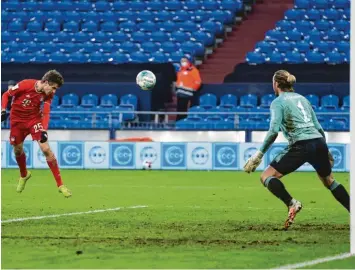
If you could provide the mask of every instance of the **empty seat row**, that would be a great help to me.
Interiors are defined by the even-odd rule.
[[[9,11],[23,10],[26,11],[33,11],[37,10],[50,11],[58,10],[63,11],[68,11],[73,10],[87,12],[94,10],[98,12],[115,11],[119,12],[120,11],[130,10],[135,11],[146,10],[157,11],[166,10],[170,11],[185,10],[199,10],[203,9],[205,10],[226,9],[235,12],[243,8],[243,2],[239,0],[224,0],[216,1],[212,0],[196,1],[197,0],[189,1],[180,1],[176,0],[162,1],[157,0],[151,1],[116,1],[112,2],[108,1],[98,1],[93,3],[89,1],[71,1],[65,0],[60,2],[54,1],[28,1],[24,2],[18,1],[8,1],[2,3],[2,9]]]
[[[4,23],[8,23],[14,21],[21,21],[24,23],[31,23],[35,21],[41,23],[45,23],[53,21],[57,21],[63,23],[72,21],[85,23],[91,21],[98,23],[100,22],[105,23],[130,21],[141,22],[151,21],[157,23],[167,21],[179,22],[188,21],[201,22],[210,20],[217,21],[227,24],[233,24],[235,14],[228,10],[221,10],[217,9],[212,11],[205,10],[189,11],[180,10],[175,12],[173,11],[166,11],[152,12],[147,10],[135,12],[130,11],[114,12],[109,11],[107,12],[98,12],[94,11],[86,12],[79,12],[73,11],[63,12],[59,11],[47,12],[40,11],[32,12],[24,11],[8,12],[3,10],[1,14],[1,21]],[[111,27],[103,24],[102,27],[106,28]]]
[[[96,46],[102,46],[108,43],[112,43],[116,46],[120,46],[120,44],[129,41],[136,43],[134,46],[139,47],[141,43],[148,42],[153,42],[159,46],[163,43],[168,41],[179,43],[190,41],[197,43],[201,43],[205,46],[211,46],[215,43],[215,38],[214,34],[207,31],[188,32],[176,31],[169,33],[161,31],[151,32],[153,33],[137,31],[131,34],[118,31],[113,33],[98,32],[87,34],[82,32],[74,33],[69,33],[61,32],[58,34],[43,32],[36,34],[27,31],[19,33],[11,33],[5,30],[2,34],[2,46],[6,46],[10,48],[16,47],[21,48],[26,48],[26,46],[46,46],[50,47],[67,45],[78,48],[92,42]],[[67,44],[72,42],[72,45]]]
[[[298,9],[308,9],[312,8],[319,9],[327,9],[331,8],[338,9],[349,9],[350,7],[350,0],[295,0],[295,8]]]
[[[273,94],[267,94],[260,97],[260,104],[258,101],[258,96],[253,94],[249,94],[241,96],[238,103],[238,97],[232,94],[223,95],[220,99],[219,104],[217,101],[217,97],[213,94],[203,94],[199,99],[199,106],[191,107],[189,111],[191,112],[204,111],[212,110],[212,112],[216,110],[225,111],[228,111],[224,109],[236,109],[235,112],[242,111],[238,109],[243,109],[264,108],[268,109],[275,97]],[[348,111],[350,107],[350,100],[348,95],[343,98],[341,104],[339,97],[335,95],[325,95],[320,98],[319,96],[310,94],[305,96],[310,102],[314,109],[321,110],[336,110],[340,108],[344,110]]]

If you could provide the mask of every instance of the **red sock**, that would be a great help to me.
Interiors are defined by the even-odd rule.
[[[21,152],[23,153],[19,156],[16,156],[16,160],[20,170],[20,173],[21,177],[26,177],[27,173],[26,162],[26,156],[24,152]]]
[[[52,156],[52,157],[47,158],[47,163],[49,167],[51,170],[56,182],[58,187],[62,185],[63,185],[63,183],[61,177],[60,172],[57,161],[55,157],[56,156]]]

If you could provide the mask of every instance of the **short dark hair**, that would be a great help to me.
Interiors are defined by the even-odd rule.
[[[50,84],[55,83],[60,87],[63,85],[64,81],[63,77],[58,71],[54,70],[48,70],[50,71],[46,72],[42,78],[42,81],[48,81]]]
[[[280,89],[285,92],[294,92],[293,85],[296,81],[296,77],[285,70],[277,70],[279,71],[275,72],[274,77],[275,82],[277,82]]]

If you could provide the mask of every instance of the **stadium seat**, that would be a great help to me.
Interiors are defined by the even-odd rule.
[[[230,94],[226,94],[221,97],[221,100],[220,107],[227,108],[229,109],[237,106],[237,97],[234,95]]]
[[[344,55],[343,57],[340,53],[336,52],[331,52],[327,54],[325,59],[326,63],[335,65],[336,64],[340,64],[344,62],[345,62]]]
[[[151,55],[148,55],[140,51],[136,51],[138,52],[134,52],[130,54],[130,56],[131,62],[136,63],[145,63],[149,62],[150,56]]]
[[[201,112],[206,112],[206,111],[203,107],[199,106],[193,106],[188,109],[188,117],[191,118],[192,116],[196,116],[202,119],[206,118],[207,116],[207,114],[201,114]]]
[[[205,94],[201,96],[200,95],[199,102],[200,107],[201,107],[207,110],[208,109],[210,109],[216,106],[217,104],[217,97],[213,94]]]
[[[263,108],[269,108],[272,102],[275,98],[275,95],[271,94],[269,94],[262,96],[261,99],[260,107]]]
[[[280,64],[284,62],[284,56],[280,54],[282,53],[276,52],[274,52],[272,53],[265,58],[265,61],[271,63],[276,64]]]
[[[319,10],[315,9],[309,9],[311,10],[307,10],[305,16],[304,14],[305,19],[312,21],[316,21],[321,19],[321,12]]]
[[[310,63],[318,63],[316,64],[324,63],[324,57],[321,53],[312,51],[313,52],[308,52],[305,56],[305,62]]]
[[[241,96],[240,101],[240,107],[247,109],[256,108],[257,106],[257,96],[252,94],[247,94],[249,95],[245,95]]]
[[[70,33],[74,33],[79,32],[79,24],[77,22],[73,21],[68,21],[70,22],[65,22],[63,25],[63,31]]]
[[[80,106],[84,108],[92,108],[97,106],[98,104],[98,97],[96,95],[92,94],[86,94],[88,95],[84,95],[81,99],[81,103]]]
[[[300,10],[294,9],[290,9],[285,12],[284,17],[286,20],[293,21],[298,21],[302,19],[303,17],[303,12]]]
[[[265,63],[265,58],[261,53],[255,52],[249,52],[246,57],[246,60],[249,64],[254,65],[261,64]]]
[[[326,95],[321,98],[321,107],[326,109],[329,110],[337,110],[339,106],[339,97],[334,95]]]
[[[67,94],[62,97],[61,107],[64,108],[73,108],[77,106],[79,102],[79,98],[76,94],[70,93],[71,94]]]
[[[346,111],[350,111],[350,98],[348,94],[347,96],[346,96],[343,98],[343,102],[341,108],[341,109]]]
[[[137,31],[131,34],[131,41],[137,43],[141,43],[145,42],[149,40],[149,36],[145,33],[141,31]]]
[[[274,50],[275,46],[274,44],[264,41],[260,41],[262,42],[258,42],[255,47],[255,52],[257,52],[263,54],[263,53],[265,54],[269,54]]]
[[[126,94],[128,95],[125,95],[121,97],[119,106],[121,106],[121,107],[126,105],[130,105],[133,106],[134,110],[137,110],[138,102],[137,96],[130,94]]]
[[[103,108],[112,108],[116,107],[118,103],[118,99],[116,95],[111,94],[107,94],[107,95],[102,96],[100,100],[100,106]]]
[[[312,108],[315,109],[313,110],[318,109],[319,105],[319,97],[316,95],[310,94],[305,96],[312,106]]]

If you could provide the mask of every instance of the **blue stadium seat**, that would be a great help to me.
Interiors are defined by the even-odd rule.
[[[349,10],[350,8],[350,0],[337,0],[332,2],[333,8],[338,9],[345,9]]]
[[[255,46],[255,50],[254,51],[259,53],[270,54],[275,49],[275,45],[274,43],[270,43],[265,41],[260,41],[262,42],[258,42]]]
[[[322,20],[315,21],[314,24],[315,28],[317,28],[317,30],[322,31],[329,31],[331,27],[331,25],[329,21],[325,20],[322,19]]]
[[[317,51],[321,53],[326,53],[330,52],[330,50],[329,43],[327,42],[322,41],[318,42],[315,42],[313,46],[316,52]]]
[[[241,96],[240,101],[240,107],[247,109],[256,108],[257,106],[257,96],[252,94],[247,94],[249,95],[245,95]]]
[[[326,63],[331,64],[340,64],[344,62],[345,61],[344,59],[344,55],[343,57],[340,53],[336,52],[331,52],[327,54],[325,59]]]
[[[137,111],[138,101],[137,96],[136,96],[132,94],[129,94],[125,95],[121,97],[119,106],[132,105],[135,111],[136,109]]]
[[[113,33],[112,33],[111,37],[111,41],[117,43],[121,43],[125,42],[129,40],[129,36],[126,34],[122,32],[115,32]]]
[[[339,106],[339,97],[334,95],[326,95],[321,98],[321,107],[328,110],[337,110]]]
[[[154,13],[155,17],[154,15],[154,21],[157,23],[163,23],[167,21],[172,21],[174,17],[174,13],[166,11],[167,10],[162,10],[158,12],[156,12]]]
[[[202,3],[200,1],[192,0],[190,1],[185,1],[184,5],[183,3],[184,10],[188,10],[192,11],[201,10],[202,6]]]
[[[181,31],[175,31],[171,33],[171,37],[172,41],[180,43],[186,42],[186,41],[190,40],[190,35],[188,33]]]
[[[315,9],[309,9],[311,10],[307,10],[305,16],[304,14],[305,19],[312,21],[316,21],[321,19],[321,12],[319,10]]]
[[[13,21],[8,24],[7,30],[10,32],[21,32],[25,30],[25,26],[23,22],[16,20],[17,21]]]
[[[313,7],[313,8],[320,9],[328,9],[329,5],[328,1],[329,2],[330,1],[324,0],[314,0],[312,1]]]
[[[182,9],[182,3],[181,5],[180,1],[174,0],[169,0],[171,1],[167,1],[163,4],[165,4],[165,9],[173,11],[177,11]]]
[[[115,22],[109,21],[105,21],[107,22],[102,23],[100,26],[101,31],[104,32],[116,32],[118,28],[117,24]]]
[[[38,63],[48,63],[50,59],[50,56],[42,53],[43,52],[37,52],[34,56],[34,61]]]
[[[27,31],[32,32],[37,32],[35,33],[42,31],[43,24],[37,21],[32,21],[27,24]]]
[[[77,22],[73,21],[68,21],[70,22],[65,22],[63,25],[63,31],[70,33],[74,33],[79,32],[79,24]]]
[[[133,32],[137,30],[137,24],[133,21],[126,21],[119,24],[120,31],[127,32]]]
[[[56,33],[61,31],[61,27],[59,22],[55,21],[50,21],[46,23],[45,22],[44,30],[51,33]]]
[[[284,35],[281,31],[275,30],[270,30],[266,32],[265,36],[265,40],[270,41],[275,41],[275,42],[284,40],[285,36]]]
[[[305,56],[305,62],[310,63],[324,63],[324,57],[321,53],[312,51],[313,52],[308,52]]]
[[[275,98],[275,95],[271,94],[269,94],[262,96],[261,99],[260,107],[263,108],[269,108],[272,102]]]
[[[169,41],[169,35],[166,33],[162,31],[155,31],[157,32],[153,32],[150,37],[151,39],[151,41],[158,42],[163,43],[161,42]]]
[[[116,95],[111,94],[107,94],[103,96],[102,96],[100,100],[100,107],[105,108],[112,108],[116,107],[118,103],[118,99]]]
[[[34,11],[39,10],[39,6],[37,2],[35,1],[26,1],[21,3],[22,7],[23,10],[28,11]]]
[[[213,46],[215,41],[215,37],[210,33],[201,31],[197,31],[192,33],[191,34],[190,40],[195,41],[199,41],[205,45],[206,46]]]
[[[137,31],[131,34],[131,41],[137,43],[141,43],[145,42],[149,40],[149,36],[145,33],[141,31]]]
[[[317,95],[309,94],[310,95],[306,95],[305,98],[309,101],[312,106],[312,107],[314,110],[318,109],[319,105],[319,97]]]
[[[322,15],[323,19],[331,21],[335,21],[339,19],[340,19],[340,14],[337,10],[333,9],[328,9],[324,10],[324,11]]]
[[[342,41],[338,43],[337,44],[337,50],[342,53],[346,53],[350,51],[350,43],[348,42]]]
[[[334,22],[334,26],[338,31],[342,31],[348,33],[350,30],[350,22],[345,20],[338,20]]]
[[[343,99],[343,103],[341,108],[346,111],[350,111],[350,99],[349,95],[345,96]]]
[[[145,63],[149,62],[150,56],[151,55],[148,55],[140,51],[136,51],[138,52],[134,52],[130,54],[130,58],[131,62],[138,63]]]
[[[80,52],[77,52],[70,54],[69,58],[69,62],[74,63],[86,63],[88,61],[88,57],[84,54]]]
[[[207,114],[199,114],[199,112],[206,112],[206,111],[203,107],[199,106],[193,106],[188,109],[188,117],[190,118],[193,116],[191,115],[199,117],[202,119],[206,118],[207,116]]]
[[[177,62],[180,63],[181,58],[185,57],[185,54],[181,51],[174,51],[176,52],[172,52],[169,57],[169,61],[173,62]]]
[[[234,13],[235,13],[243,9],[243,5],[242,1],[238,0],[237,1],[233,0],[223,0],[220,4],[221,8],[224,9],[232,11]]]
[[[113,54],[111,54],[112,58],[112,62],[118,64],[127,63],[129,62],[129,58],[124,54],[117,52]]]
[[[144,52],[151,53],[158,51],[158,46],[153,42],[149,41],[147,42],[143,42],[141,45],[141,49],[145,50],[144,51]]]
[[[191,32],[198,31],[198,27],[197,24],[196,24],[192,21],[186,21],[182,22],[176,23],[177,27],[177,30]]]
[[[80,11],[83,12],[87,12],[92,10],[92,6],[90,2],[82,1],[78,1],[80,2],[73,2],[73,6],[74,10]]]
[[[98,31],[98,24],[96,22],[92,21],[88,21],[86,22],[81,24],[81,31],[85,33],[92,33]]]
[[[139,49],[137,45],[137,44],[134,43],[129,41],[125,41],[127,42],[122,43],[119,50],[121,52],[128,53],[132,53],[138,50]]]
[[[39,46],[42,48],[42,52],[49,54],[51,54],[57,52],[57,48],[55,44],[51,42],[47,42],[49,43],[44,43]]]
[[[128,9],[128,5],[129,5],[127,2],[120,0],[117,1],[117,0],[113,2],[112,7],[115,11],[124,11]]]
[[[149,32],[153,32],[158,30],[158,27],[154,22],[150,21],[145,21],[143,22],[138,24],[138,27],[140,31]]]
[[[285,58],[281,53],[278,52],[274,52],[272,53],[265,58],[265,61],[269,63],[278,64],[280,64],[284,62]]]
[[[76,11],[68,11],[64,13],[65,17],[64,15],[64,19],[66,22],[73,21],[80,21],[82,16],[80,15],[82,14]]]
[[[291,51],[292,51],[291,47],[291,43],[290,42],[282,41],[280,42],[278,42],[275,49],[276,49],[277,52],[284,53]]]
[[[98,99],[97,95],[93,94],[86,94],[81,98],[81,102],[80,106],[84,108],[92,108],[97,106],[98,104]]]
[[[221,100],[220,107],[226,108],[230,109],[236,107],[237,105],[237,97],[234,95],[230,94],[226,94],[221,97]]]
[[[143,11],[138,13],[138,17],[137,20],[140,21],[154,21],[155,17],[155,14],[150,11],[146,10]]]
[[[60,106],[63,108],[73,108],[77,106],[78,106],[79,101],[79,97],[75,94],[73,93],[69,93],[71,94],[67,94],[62,97],[62,101]]]
[[[61,52],[56,52],[52,54],[49,57],[49,61],[53,63],[65,63],[69,61],[69,55],[65,54]]]
[[[171,21],[165,21],[160,24],[160,30],[163,31],[168,32],[172,32],[178,30],[178,28],[177,24]]]
[[[105,59],[104,55],[100,52],[96,51],[92,53],[89,56],[89,62],[94,63],[99,63],[106,62]]]
[[[205,109],[210,109],[216,106],[217,104],[217,97],[213,94],[205,94],[201,96],[200,95],[199,101],[200,107],[204,108]]]
[[[294,52],[287,52],[285,56],[285,62],[291,64],[298,64],[304,62],[304,56],[298,52],[292,51]]]
[[[283,31],[290,31],[294,29],[294,23],[293,25],[290,21],[286,20],[281,20],[276,23],[276,30]]]
[[[335,29],[331,29],[333,30],[328,31],[326,37],[325,35],[324,40],[338,42],[342,40],[343,39],[343,35],[337,30]]]
[[[310,50],[310,44],[308,42],[302,41],[300,42],[296,42],[298,43],[293,44],[294,48],[294,50],[299,52],[302,53],[308,53]]]
[[[256,52],[249,52],[248,54],[247,52],[246,60],[249,64],[254,65],[266,63],[264,62],[266,61],[264,56],[260,53]]]
[[[105,12],[110,10],[111,8],[111,7],[108,1],[96,1],[98,2],[94,3],[94,9],[98,12]]]
[[[297,23],[295,25],[295,29],[296,29],[304,35],[308,33],[313,27],[312,23],[310,21],[304,20],[300,20],[302,21],[297,21]]]
[[[304,15],[304,12],[300,10],[294,9],[290,9],[285,12],[284,17],[286,20],[293,21],[298,21],[302,19]]]
[[[297,30],[292,30],[294,31],[287,32],[285,36],[285,38],[287,41],[296,42],[300,42],[302,40],[302,36],[301,32],[300,32]]]
[[[133,11],[141,11],[146,9],[146,3],[144,1],[136,0],[138,1],[134,1],[130,2],[130,9]]]
[[[168,41],[161,44],[161,50],[162,50],[167,53],[169,53],[176,52],[178,49],[177,44],[173,42]]]
[[[160,52],[153,52],[151,55],[151,56],[154,60],[154,62],[159,63],[164,63],[168,62],[168,58],[164,53]]]

